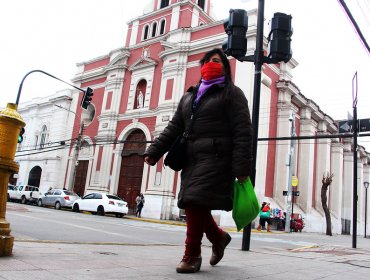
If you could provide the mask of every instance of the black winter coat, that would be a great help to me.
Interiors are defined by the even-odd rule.
[[[176,137],[184,132],[185,128],[189,126],[193,112],[195,117],[192,130],[188,139],[186,165],[181,172],[181,186],[178,197],[178,204],[179,208],[185,208],[189,205],[202,206],[212,210],[232,210],[233,198],[233,183],[236,177],[250,175],[252,168],[252,129],[247,99],[241,89],[235,87],[228,101],[221,97],[225,87],[224,83],[213,86],[203,95],[196,108],[192,106],[198,87],[190,88],[180,101],[177,109],[172,119],[164,130],[144,154],[153,158],[156,162],[168,151]]]

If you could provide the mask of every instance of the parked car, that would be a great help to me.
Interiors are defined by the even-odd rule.
[[[73,192],[68,190],[58,189],[51,189],[40,197],[37,202],[38,206],[54,206],[58,211],[62,208],[72,208],[73,203],[78,199],[80,198],[77,194]]]
[[[8,202],[13,200],[15,196],[16,189],[17,187],[11,184],[8,184],[7,196],[7,200]]]
[[[21,186],[16,186],[13,190],[13,191],[8,192],[10,200],[14,200],[19,201],[23,204],[27,203],[28,202],[33,203],[37,203],[38,200],[41,195],[39,191],[38,187],[36,187],[28,185],[19,185]]]
[[[128,213],[127,202],[120,198],[114,195],[102,193],[91,193],[86,195],[82,198],[76,200],[73,204],[72,210],[75,212],[83,211],[87,211],[93,213],[93,214],[104,215],[108,213],[116,214],[115,215],[120,218]]]

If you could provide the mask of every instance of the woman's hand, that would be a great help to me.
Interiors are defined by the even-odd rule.
[[[155,160],[149,156],[145,156],[144,159],[144,161],[148,164],[152,166],[155,165]]]
[[[239,183],[244,183],[246,180],[248,176],[238,176],[237,179]]]

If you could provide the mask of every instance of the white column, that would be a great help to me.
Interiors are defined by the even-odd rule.
[[[258,143],[257,148],[256,173],[255,187],[255,191],[258,197],[265,197],[266,180],[266,174],[268,158],[268,141]],[[270,108],[271,104],[271,90],[269,87],[271,84],[271,80],[264,76],[261,86],[260,99],[260,104],[261,108]],[[269,128],[270,122],[269,122],[271,110],[266,110],[268,111],[261,116],[260,115],[260,119],[258,131],[258,136],[261,138],[269,138]]]
[[[343,184],[343,144],[337,141],[339,140],[334,140],[331,146],[332,147],[331,154],[331,170],[330,172],[334,174],[333,180],[331,186],[329,187],[330,197],[329,195],[330,205],[330,209],[333,216],[336,220],[332,219],[333,233],[340,234],[342,229],[342,206]]]
[[[353,187],[352,189],[353,183],[353,153],[351,150],[352,139],[343,139],[344,146],[343,163],[344,161],[343,172],[343,181],[342,204],[342,230],[349,234],[351,231],[350,225],[352,220],[352,199]]]
[[[315,203],[315,207],[319,212],[323,214],[323,210],[321,200],[321,189],[323,176],[327,176],[328,173],[330,173],[330,152],[331,140],[327,138],[323,139],[317,139],[317,143],[316,174],[316,182]],[[326,128],[326,124],[322,122],[319,125],[319,131],[322,131],[317,135],[328,135]]]
[[[285,210],[286,206],[286,197],[282,196],[283,192],[288,190],[287,181],[288,183],[288,174],[287,157],[289,153],[289,141],[279,141],[276,146],[276,150],[275,169],[274,195],[274,198]],[[290,123],[289,118],[291,114],[291,108],[290,104],[278,104],[277,137],[290,137]]]
[[[313,173],[315,164],[314,159],[315,143],[314,139],[310,139],[306,140],[301,140],[299,143],[299,151],[298,174],[299,183],[298,190],[300,191],[300,195],[297,200],[297,203],[305,213],[310,213],[312,206],[313,184]],[[311,115],[308,109],[301,110],[300,132],[300,136],[313,136],[315,133],[315,123],[311,119]]]

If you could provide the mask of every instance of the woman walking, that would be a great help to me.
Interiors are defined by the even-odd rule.
[[[186,162],[181,174],[181,185],[178,197],[178,208],[185,209],[187,225],[184,256],[175,270],[179,273],[193,273],[199,271],[202,263],[201,250],[201,243],[204,232],[212,244],[212,255],[209,261],[211,265],[216,265],[223,257],[225,248],[231,240],[230,235],[217,226],[211,214],[211,210],[232,210],[233,200],[233,183],[236,178],[243,182],[252,172],[252,130],[247,100],[242,90],[235,86],[232,81],[230,65],[226,55],[219,49],[213,49],[205,54],[201,62],[201,81],[195,87],[191,87],[183,96],[172,119],[164,130],[144,154],[145,162],[154,166],[162,156],[167,152],[178,135],[182,134],[188,128],[192,118],[194,118],[190,135],[188,136]]]

